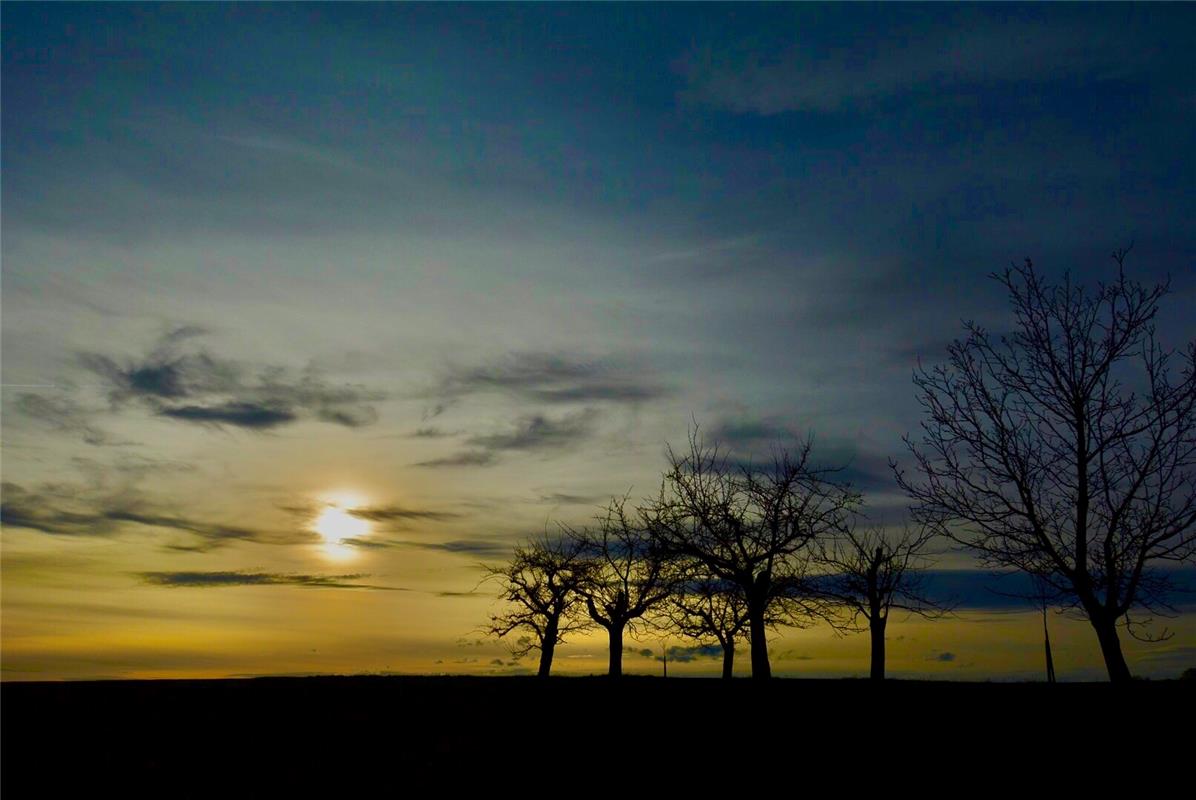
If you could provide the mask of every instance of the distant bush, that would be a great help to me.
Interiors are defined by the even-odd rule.
[[[1196,681],[1196,667],[1192,667],[1185,670],[1180,676],[1180,680],[1191,681]]]

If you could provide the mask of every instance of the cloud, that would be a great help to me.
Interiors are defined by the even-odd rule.
[[[409,435],[414,438],[442,438],[454,435],[434,426],[423,426]]]
[[[362,538],[344,540],[344,544],[369,549],[396,548],[409,547],[485,558],[508,557],[511,553],[511,545],[507,543],[478,539],[462,539],[437,542],[427,542],[403,540],[371,539],[363,536]]]
[[[403,542],[410,546],[458,554],[482,557],[505,557],[511,555],[511,545],[504,543],[484,540],[462,539],[436,543],[414,542]]]
[[[67,487],[59,487],[58,491],[31,491],[7,482],[3,487],[4,500],[0,507],[0,520],[5,526],[29,529],[55,535],[84,537],[117,535],[132,527],[165,529],[193,535],[198,541],[165,544],[169,550],[206,552],[234,541],[248,541],[271,544],[291,544],[315,541],[319,537],[313,532],[297,530],[273,530],[230,525],[194,518],[175,511],[164,511],[139,498],[120,495],[87,498]]]
[[[31,529],[54,535],[75,536],[105,536],[115,533],[118,526],[103,514],[48,508],[38,501],[37,496],[12,483],[5,483],[3,487],[4,500],[0,505],[0,523],[7,527]]]
[[[188,406],[161,409],[158,413],[162,416],[186,421],[219,425],[226,424],[248,429],[267,429],[294,422],[297,418],[295,414],[286,408],[274,408],[243,402],[231,402],[220,405],[207,407],[197,406]]]
[[[955,653],[948,651],[943,651],[941,652],[933,653],[925,659],[928,661],[932,661],[948,663],[956,661],[957,657]]]
[[[15,405],[17,410],[30,418],[45,424],[55,430],[80,436],[85,443],[95,446],[116,444],[107,433],[92,424],[93,413],[85,409],[68,397],[29,393],[23,393],[18,396]]]
[[[466,466],[489,466],[497,462],[497,456],[493,453],[482,451],[465,451],[456,454],[441,458],[415,463],[414,466],[432,468]]]
[[[549,403],[594,402],[637,403],[655,399],[667,394],[667,390],[632,366],[612,360],[585,360],[576,356],[542,353],[516,353],[497,363],[452,371],[441,383],[436,394],[447,401],[478,393],[505,393],[525,400]]]
[[[674,646],[668,647],[667,658],[669,662],[686,663],[693,662],[703,658],[721,658],[723,654],[721,646],[717,645],[701,645],[688,647]],[[655,661],[661,661],[665,659],[661,656],[656,656]]]
[[[592,505],[601,503],[610,499],[610,495],[587,495],[558,492],[541,494],[537,502],[556,505]]]
[[[538,414],[525,417],[517,421],[513,429],[507,432],[473,437],[468,440],[469,444],[490,451],[518,450],[522,451],[559,449],[568,447],[591,435],[598,412],[593,409],[587,409],[556,420]]]
[[[600,414],[594,409],[586,409],[555,419],[539,414],[526,416],[516,420],[512,428],[498,433],[472,436],[465,443],[472,448],[443,458],[417,463],[416,466],[431,467],[462,466],[489,466],[497,463],[500,454],[508,451],[539,452],[563,450],[593,435],[595,421]]]
[[[155,571],[138,573],[139,577],[147,583],[159,586],[172,587],[203,588],[237,586],[288,585],[321,588],[342,588],[405,591],[401,588],[358,583],[353,582],[370,576],[365,574],[319,575],[233,571]]]
[[[775,443],[784,443],[794,440],[794,434],[786,427],[774,421],[753,419],[723,419],[715,424],[709,431],[709,438],[713,441],[719,442],[736,450],[752,450]]]
[[[376,522],[415,520],[439,521],[460,518],[461,514],[450,512],[411,508],[394,505],[387,506],[376,506],[347,509],[347,513],[358,518]]]
[[[667,658],[669,662],[686,663],[694,662],[702,658],[722,658],[723,652],[720,645],[698,645],[696,646],[670,646],[667,650]],[[665,659],[655,650],[651,648],[637,648],[630,646],[624,646],[624,652],[646,658],[651,658],[659,662]]]
[[[936,25],[913,27],[899,19],[882,35],[876,35],[877,47],[864,51],[830,41],[788,41],[771,49],[753,41],[722,48],[697,47],[677,63],[689,82],[680,99],[733,112],[765,116],[794,111],[825,113],[850,109],[913,93],[946,93],[966,87],[1052,82],[1080,75],[1095,81],[1114,73],[1114,52],[1123,57],[1126,47],[1103,47],[1095,42],[1108,39],[1109,33],[1079,21],[1061,24],[1027,20],[1005,21],[989,17],[987,12],[956,10]],[[1116,72],[1134,68],[1124,58],[1116,64]]]
[[[201,328],[182,327],[165,334],[147,355],[122,361],[99,353],[81,353],[78,360],[87,369],[105,380],[114,408],[135,401],[159,417],[196,424],[219,427],[227,426],[262,431],[308,419],[354,428],[372,424],[379,417],[372,403],[385,397],[381,392],[354,385],[330,385],[313,366],[297,373],[280,366],[252,366],[202,351],[182,349],[184,345],[206,334]]]

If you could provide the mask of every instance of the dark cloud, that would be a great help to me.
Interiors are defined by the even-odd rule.
[[[426,426],[418,429],[411,434],[412,438],[445,438],[454,434],[443,430],[434,426]]]
[[[135,482],[152,475],[195,473],[199,469],[197,465],[183,461],[151,457],[135,453],[122,452],[113,459],[102,461],[80,456],[72,457],[71,461],[77,469],[89,476],[96,485],[102,485],[107,476],[114,474]]]
[[[355,517],[376,522],[418,520],[439,521],[460,518],[461,514],[452,512],[413,508],[391,505],[348,509],[347,513]]]
[[[297,417],[292,411],[284,408],[273,408],[245,402],[231,402],[220,405],[206,407],[200,406],[185,406],[161,409],[158,413],[162,416],[179,420],[217,425],[225,424],[248,429],[267,429],[294,422]]]
[[[408,544],[426,549],[440,550],[446,552],[473,556],[486,557],[510,556],[511,546],[505,543],[482,540],[470,540],[466,539],[435,543],[416,543],[408,542]]]
[[[767,471],[774,465],[776,456],[782,451],[795,455],[807,440],[797,434],[793,428],[774,418],[723,418],[702,435],[712,443],[718,443],[729,456],[729,467],[740,470]],[[850,484],[857,490],[873,492],[896,488],[886,455],[861,451],[851,440],[837,439],[824,440],[810,434],[810,467],[823,471],[826,479]]]
[[[352,428],[370,425],[379,418],[372,403],[384,398],[380,392],[353,385],[331,385],[312,367],[297,373],[278,366],[255,367],[200,351],[182,349],[184,344],[205,334],[202,329],[184,326],[164,335],[147,355],[122,361],[99,353],[80,353],[80,364],[106,381],[114,408],[134,400],[160,417],[209,426],[229,426],[250,430],[268,430],[307,418]]]
[[[917,572],[920,581],[919,594],[936,603],[960,611],[982,612],[986,611],[1012,613],[1033,611],[1039,608],[1035,584],[1028,574],[1021,572],[994,572],[981,569],[929,569]],[[1196,567],[1183,567],[1152,570],[1152,582],[1165,586],[1161,598],[1172,606],[1181,609],[1191,608],[1196,601]],[[833,576],[823,575],[812,580],[816,586],[823,580],[833,580]]]
[[[933,25],[912,26],[913,19],[889,21],[894,29],[874,32],[881,45],[864,52],[836,41],[780,42],[774,51],[764,53],[757,38],[717,50],[696,49],[678,64],[690,82],[684,99],[740,113],[770,115],[793,111],[826,113],[873,105],[910,93],[941,95],[976,87],[1015,82],[1023,86],[1083,76],[1088,80],[1119,76],[1142,65],[1138,58],[1125,59],[1126,47],[1112,47],[1110,32],[1079,19],[1047,21],[993,17],[988,10],[953,8]]]
[[[697,646],[670,646],[667,651],[667,660],[671,662],[688,663],[705,658],[711,659],[716,658],[721,658],[723,654],[721,646],[717,645],[699,645]],[[663,656],[657,655],[655,661],[665,661]]]
[[[756,450],[762,446],[766,448],[772,443],[788,443],[796,437],[792,431],[778,422],[770,420],[746,419],[735,420],[731,419],[723,419],[715,424],[709,431],[709,437],[712,441],[721,443],[734,450]]]
[[[609,500],[610,495],[585,495],[559,492],[540,494],[538,502],[557,505],[594,505]]]
[[[4,484],[5,499],[0,504],[0,523],[7,527],[31,529],[54,535],[75,536],[106,536],[116,532],[118,526],[105,516],[87,512],[79,512],[49,508],[39,503],[32,497],[12,484]]]
[[[214,549],[233,541],[248,541],[271,544],[288,544],[310,542],[318,538],[315,533],[298,530],[272,530],[222,524],[194,518],[172,511],[163,511],[137,498],[119,495],[95,497],[78,496],[68,500],[71,491],[47,490],[31,491],[7,482],[3,487],[4,500],[0,507],[0,520],[6,526],[30,529],[56,535],[73,536],[108,536],[122,533],[131,526],[172,530],[195,536],[198,540],[185,543],[164,543],[165,548],[179,551],[202,552]]]
[[[27,416],[47,425],[56,430],[77,435],[87,444],[95,446],[116,444],[108,434],[93,424],[94,413],[85,409],[68,397],[43,394],[23,393],[18,396],[15,405],[17,410]]]
[[[696,661],[702,658],[721,658],[723,653],[720,645],[698,645],[696,646],[672,646],[667,649],[667,658],[668,662],[688,663]],[[651,648],[636,648],[632,646],[624,646],[624,652],[646,658],[651,658],[659,662],[665,660],[657,651]]]
[[[483,558],[508,557],[511,553],[511,545],[507,543],[478,539],[463,539],[435,542],[361,537],[342,540],[344,544],[365,549],[412,548],[445,552]]]
[[[489,466],[497,462],[495,453],[483,451],[465,451],[456,454],[441,458],[415,463],[414,466],[433,468],[465,466]]]
[[[435,596],[447,598],[459,598],[480,596],[480,593],[471,591],[466,592],[456,591],[438,591]]]
[[[147,583],[168,587],[202,588],[236,586],[284,585],[323,588],[342,588],[405,591],[401,588],[358,583],[356,581],[370,576],[366,574],[318,575],[232,571],[157,571],[137,574]]]
[[[493,392],[510,394],[525,400],[550,403],[587,402],[638,403],[659,398],[668,393],[666,389],[631,366],[611,360],[587,360],[577,357],[556,354],[534,353],[516,353],[497,363],[453,371],[441,384],[437,394],[450,401],[470,394]]]
[[[948,651],[941,652],[933,653],[925,660],[932,661],[951,663],[955,661],[957,657],[955,653]]]
[[[517,421],[512,430],[497,434],[476,436],[469,439],[468,443],[487,451],[497,451],[516,450],[520,451],[547,450],[566,448],[591,435],[598,413],[593,409],[587,409],[556,420],[538,414],[525,417]]]
[[[525,452],[563,450],[592,436],[599,413],[594,409],[586,409],[557,419],[538,414],[526,416],[518,420],[507,431],[470,437],[465,442],[472,448],[443,458],[417,463],[416,466],[429,467],[472,466],[490,466],[498,462],[499,454],[510,451]]]

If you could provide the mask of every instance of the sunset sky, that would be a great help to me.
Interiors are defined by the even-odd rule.
[[[650,496],[658,486],[667,443],[682,443],[692,422],[746,456],[812,432],[816,457],[862,489],[872,518],[898,525],[906,506],[888,467],[920,420],[912,369],[941,360],[967,318],[1000,332],[1010,326],[1007,299],[989,274],[1028,256],[1047,274],[1094,282],[1117,274],[1109,252],[1134,242],[1126,268],[1140,281],[1173,280],[1158,321],[1161,341],[1179,347],[1196,338],[1196,49],[1196,5],[1071,5],[137,5],[4,3],[2,93],[2,675],[4,680],[375,672],[504,674],[534,667],[479,631],[499,606],[479,564],[501,562],[518,540],[564,523],[586,524],[611,495]],[[942,547],[936,585],[962,600],[955,619],[893,622],[888,633],[890,675],[1012,679],[1042,676],[1041,619],[959,552]],[[824,625],[780,632],[770,646],[777,675],[867,675],[867,636],[839,637]],[[1188,598],[1161,645],[1122,640],[1134,673],[1169,678],[1196,664],[1196,605]],[[1061,678],[1104,678],[1098,642],[1086,622],[1050,617]],[[554,673],[604,672],[606,642],[596,634],[560,648]],[[719,659],[677,651],[676,673],[718,675]],[[628,645],[655,653],[688,643],[650,635]],[[634,653],[624,668],[656,673],[654,656]]]

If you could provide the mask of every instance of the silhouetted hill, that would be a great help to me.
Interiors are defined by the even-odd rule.
[[[70,787],[96,792],[104,786],[167,796],[267,796],[322,787],[389,787],[401,794],[413,777],[473,780],[542,771],[584,779],[598,767],[647,769],[690,781],[704,769],[732,772],[759,759],[773,768],[823,771],[831,765],[847,765],[878,747],[889,764],[965,763],[997,757],[1011,769],[1029,768],[1043,747],[1054,757],[1084,750],[1084,742],[1097,731],[1118,730],[1129,740],[1151,739],[1152,762],[1167,763],[1168,742],[1156,726],[1176,714],[1189,714],[1194,693],[1190,681],[1143,682],[1119,689],[1105,684],[982,684],[891,681],[879,687],[862,680],[775,680],[765,687],[742,681],[629,677],[613,683],[604,678],[377,677],[373,676],[211,680],[12,683],[3,684],[3,788],[6,797],[57,796]]]

